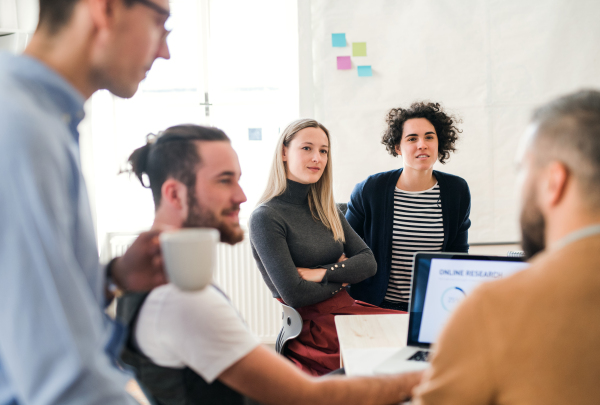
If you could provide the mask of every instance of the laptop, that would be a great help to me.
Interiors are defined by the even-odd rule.
[[[428,360],[431,345],[435,342],[451,313],[466,296],[481,283],[507,277],[526,268],[528,264],[520,257],[486,256],[455,253],[416,253],[413,262],[413,275],[409,305],[409,326],[406,346],[374,369],[375,374],[391,374],[426,369],[429,365]]]

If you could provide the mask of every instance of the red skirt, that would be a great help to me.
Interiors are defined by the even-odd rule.
[[[334,319],[335,315],[386,314],[396,314],[405,312],[382,308],[360,301],[354,300],[345,289],[329,299],[313,305],[297,308],[303,320],[303,327],[299,336],[295,339],[288,341],[285,349],[284,355],[304,371],[313,376],[320,376],[340,368],[340,349]]]

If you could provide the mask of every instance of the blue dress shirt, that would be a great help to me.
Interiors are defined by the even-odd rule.
[[[81,172],[77,128],[84,115],[82,95],[58,74],[34,58],[0,53],[0,404],[129,404],[136,403],[124,392],[124,385],[130,377],[115,366],[114,357],[120,346],[122,330],[104,315],[104,274],[98,262],[98,255],[86,188]]]

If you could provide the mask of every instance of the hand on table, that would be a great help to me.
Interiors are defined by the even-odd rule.
[[[110,269],[110,273],[117,286],[126,291],[148,291],[167,282],[166,276],[165,276],[158,238],[160,231],[156,230],[141,233],[124,255],[113,261]]]
[[[423,376],[426,370],[422,370],[420,371],[410,372],[401,374],[404,383],[407,391],[411,393],[411,398],[414,397],[414,389],[420,385],[423,380]]]

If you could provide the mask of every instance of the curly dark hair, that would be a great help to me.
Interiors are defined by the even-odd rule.
[[[439,103],[425,102],[413,102],[408,109],[398,108],[394,108],[389,111],[386,118],[386,122],[388,126],[383,135],[382,142],[390,154],[395,157],[398,155],[395,149],[396,145],[400,145],[404,124],[407,120],[417,118],[425,118],[434,126],[438,139],[438,159],[443,165],[449,157],[451,152],[456,151],[455,144],[458,139],[458,134],[462,132],[455,124],[463,122],[454,116],[445,113]]]

